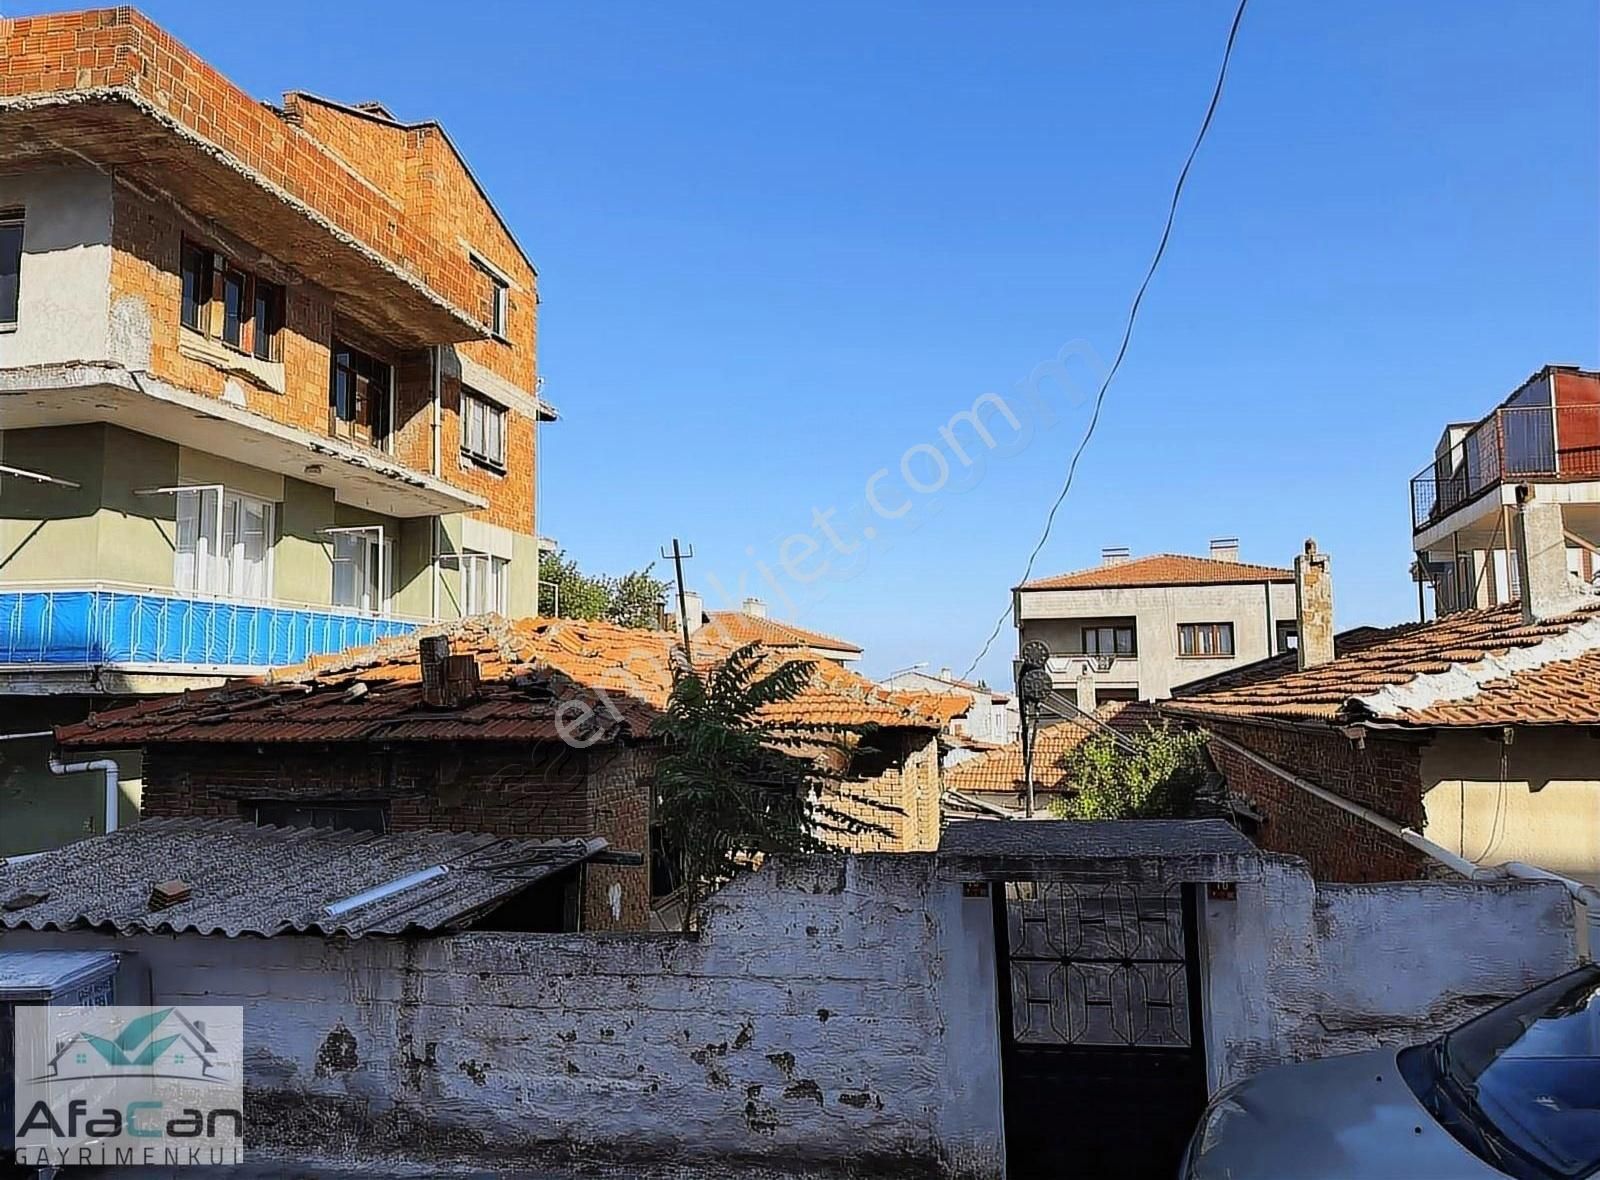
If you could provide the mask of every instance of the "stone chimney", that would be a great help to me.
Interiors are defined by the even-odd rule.
[[[1090,669],[1086,663],[1080,668],[1075,687],[1077,708],[1084,713],[1094,713],[1098,707],[1096,680]]]
[[[1314,539],[1307,539],[1303,554],[1296,557],[1294,562],[1298,640],[1297,645],[1298,663],[1301,670],[1330,662],[1335,658],[1333,590],[1328,555],[1318,552]]]
[[[1119,565],[1129,561],[1131,556],[1129,548],[1124,546],[1102,548],[1102,565],[1107,567]]]
[[[1561,505],[1553,500],[1536,498],[1534,490],[1525,484],[1515,489],[1517,505],[1514,528],[1514,538],[1522,618],[1530,624],[1571,612],[1578,596],[1568,564],[1567,547]]]
[[[748,597],[743,600],[742,608],[743,613],[751,617],[762,618],[767,617],[767,609],[763,600],[755,597]]]
[[[1210,557],[1214,560],[1238,563],[1239,559],[1239,539],[1235,537],[1221,537],[1210,540]]]

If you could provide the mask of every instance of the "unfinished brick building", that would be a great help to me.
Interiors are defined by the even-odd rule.
[[[539,422],[554,416],[539,394],[536,353],[539,296],[534,265],[438,123],[401,121],[386,107],[295,92],[259,102],[133,9],[119,8],[0,20],[0,433],[0,551],[8,556],[0,581],[0,695],[10,694],[23,730],[83,717],[91,700],[204,686],[476,612],[535,613],[539,551],[535,494]],[[39,748],[37,789],[5,801],[14,820],[0,851],[32,851],[83,833],[85,815],[59,805],[76,786],[46,780]]]
[[[146,817],[229,819],[274,826],[445,831],[523,838],[599,837],[610,851],[585,866],[583,926],[595,930],[645,930],[672,885],[651,854],[653,722],[667,702],[676,650],[671,634],[568,620],[473,619],[326,658],[272,676],[128,706],[58,731],[58,745],[72,756],[109,747],[139,747],[144,757],[143,813]],[[873,730],[845,767],[851,811],[872,824],[870,832],[837,842],[875,850],[928,851],[937,845],[939,830],[937,732],[963,699],[888,692],[824,660],[798,698],[769,709],[769,720]]]

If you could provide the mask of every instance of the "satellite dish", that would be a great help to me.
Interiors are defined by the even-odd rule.
[[[1021,661],[1024,668],[1033,669],[1043,669],[1046,665],[1050,656],[1050,651],[1046,644],[1038,640],[1032,640],[1023,644],[1020,651]]]

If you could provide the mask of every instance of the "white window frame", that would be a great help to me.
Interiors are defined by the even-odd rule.
[[[181,520],[183,497],[217,496],[208,552],[201,553],[197,544],[188,578],[180,575],[179,564],[183,557],[180,537],[174,537],[174,585],[180,592],[246,601],[272,601],[274,597],[277,506],[275,502],[228,489],[222,484],[201,485],[195,484],[137,490],[136,495],[172,495]],[[262,510],[263,532],[263,595],[246,595],[238,589],[243,577],[245,540],[236,516],[233,541],[224,554],[225,516],[230,508],[237,514],[247,503]],[[198,519],[205,519],[201,508]]]
[[[509,582],[509,559],[478,551],[463,550],[458,560],[462,574],[462,613],[467,616],[494,613],[503,615],[507,614]]]
[[[386,536],[383,525],[327,527],[321,532],[334,539],[330,560],[336,565],[340,559],[336,556],[337,539],[342,536],[367,535],[368,541],[362,552],[376,556],[377,568],[376,582],[378,602],[373,607],[338,602],[336,597],[337,575],[335,570],[330,588],[330,600],[334,606],[376,616],[387,616],[391,613],[393,596],[392,575],[392,540]],[[365,557],[355,582],[358,599],[370,584],[366,577],[370,557]]]
[[[507,341],[507,333],[509,313],[509,293],[511,285],[510,279],[489,261],[475,251],[469,251],[469,259],[490,281],[494,289],[494,296],[490,323],[484,325],[495,339]]]

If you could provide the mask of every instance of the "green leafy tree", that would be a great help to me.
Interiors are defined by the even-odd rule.
[[[1195,795],[1207,775],[1204,733],[1164,726],[1147,726],[1142,734],[1124,738],[1125,745],[1108,733],[1101,731],[1076,747],[1066,759],[1066,779],[1072,790],[1055,808],[1067,819],[1181,818],[1192,814]]]
[[[665,711],[652,728],[663,747],[655,768],[656,820],[666,865],[684,895],[684,930],[690,929],[701,901],[723,883],[768,855],[816,852],[828,848],[822,834],[886,830],[850,814],[840,806],[850,799],[840,774],[829,767],[848,758],[828,759],[829,750],[847,753],[865,730],[768,720],[761,715],[764,708],[794,699],[812,679],[813,663],[796,660],[774,665],[768,653],[752,643],[708,670],[680,664]]]
[[[539,599],[541,613],[568,618],[605,621],[628,627],[646,629],[658,626],[668,584],[652,575],[653,564],[618,577],[585,574],[562,550],[541,555]]]

